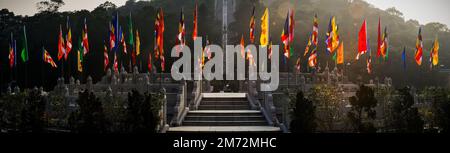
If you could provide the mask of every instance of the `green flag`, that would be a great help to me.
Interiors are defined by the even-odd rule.
[[[332,58],[333,60],[333,61],[337,62],[337,53],[336,51]]]
[[[129,19],[129,43],[132,47],[134,45],[134,41],[133,30],[132,17],[130,12]]]
[[[28,53],[27,39],[26,34],[26,28],[24,25],[23,30],[24,37],[23,42],[23,48],[21,53],[21,57],[23,62],[27,62],[29,60]]]

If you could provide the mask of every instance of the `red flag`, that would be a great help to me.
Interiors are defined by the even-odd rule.
[[[294,38],[294,29],[295,25],[294,14],[294,10],[290,9],[289,24],[289,42],[292,43]]]
[[[181,11],[179,23],[179,30],[177,36],[177,42],[176,44],[181,46],[181,47],[185,45],[185,28],[184,17],[183,8]],[[182,48],[177,48],[177,51],[180,51],[181,49]]]
[[[8,55],[9,60],[10,68],[13,68],[14,66],[15,57],[15,53],[13,45],[13,40],[11,40],[11,43],[9,47],[10,47],[9,50],[9,57]]]
[[[359,59],[359,57],[367,52],[368,48],[367,43],[367,34],[366,25],[366,21],[365,19],[360,30],[358,40],[358,54],[356,58],[358,61]]]
[[[317,65],[317,50],[316,48],[312,50],[309,58],[308,59],[308,65],[311,67],[316,67]]]
[[[197,4],[196,2],[195,6],[194,15],[194,25],[193,25],[194,27],[192,36],[194,41],[195,39],[196,41],[198,31],[197,30],[198,26],[197,28],[198,17]]]
[[[243,35],[242,34],[240,43],[241,49],[241,54],[242,58],[246,59],[245,58],[245,44]]]
[[[109,63],[109,57],[107,47],[108,46],[104,45],[104,70],[106,71],[108,67]]]
[[[289,37],[289,31],[290,23],[289,19],[290,21],[289,11],[286,17],[285,25],[283,31],[282,30],[281,40],[284,45],[284,56],[288,59],[290,58],[290,54]]]
[[[113,25],[114,24],[110,24],[110,50],[113,50],[115,47],[116,42],[115,29]]]
[[[61,60],[64,55],[66,54],[64,42],[64,37],[63,39],[61,24],[60,27],[59,39],[58,44],[58,60]]]
[[[418,36],[416,42],[416,46],[415,59],[416,63],[420,66],[422,63],[423,46],[423,43],[422,38],[423,40],[421,33],[421,28],[420,26]]]

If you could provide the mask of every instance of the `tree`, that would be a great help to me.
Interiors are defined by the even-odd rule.
[[[35,132],[39,133],[44,131],[45,123],[44,115],[45,111],[46,102],[42,96],[41,97],[41,93],[38,89],[34,89],[29,92],[27,96],[24,104],[21,113],[20,132]]]
[[[391,7],[387,9],[386,8],[386,12],[392,15],[400,17],[403,17],[403,13],[398,10],[394,7]]]
[[[414,99],[412,95],[409,87],[404,87],[406,88],[400,89],[398,91],[398,97],[395,98],[393,103],[392,110],[392,121],[391,125],[395,132],[415,133],[419,133],[423,132],[423,128],[424,122],[421,117],[419,113],[418,108],[414,107],[413,108],[414,103]]]
[[[351,110],[347,113],[347,115],[352,125],[356,132],[376,132],[376,130],[372,122],[366,121],[372,119],[372,120],[376,118],[376,112],[373,108],[377,106],[377,101],[374,95],[374,92],[372,88],[362,85],[361,85],[359,90],[356,92],[356,96],[353,96],[349,98],[350,103],[352,107],[351,106]]]
[[[69,120],[70,126],[74,132],[87,133],[102,133],[106,132],[106,123],[105,116],[103,112],[102,104],[98,98],[93,93],[86,90],[87,91],[81,92],[79,93],[79,97],[77,100],[78,106],[79,104],[79,109],[75,112],[72,113]]]
[[[159,94],[155,95],[149,94],[141,95],[138,91],[134,90],[128,94],[128,107],[127,116],[128,128],[128,132],[133,133],[155,133],[157,125],[158,125],[159,117],[158,113],[160,109],[161,105],[160,96]]]
[[[304,97],[303,92],[299,91],[301,92],[298,92],[295,98],[291,97],[291,101],[295,101],[293,111],[291,115],[292,116],[292,120],[290,126],[290,131],[294,133],[310,133],[314,132],[317,125],[316,126],[315,117],[315,107],[312,102]]]
[[[58,12],[59,8],[63,6],[64,5],[66,4],[62,1],[64,0],[46,0],[48,1],[43,1],[36,3],[37,8],[39,12],[50,12],[55,13],[53,12]]]
[[[433,107],[435,111],[435,121],[437,124],[441,132],[447,133],[450,132],[450,101],[448,91],[444,90],[446,89],[439,88],[441,89],[436,89],[434,94],[433,97]]]
[[[343,104],[339,101],[338,95],[338,91],[336,87],[329,85],[316,85],[310,90],[310,94],[308,98],[309,99],[313,102],[316,109],[315,113],[317,124],[317,129],[320,131],[330,131],[335,130],[336,126],[337,123],[341,121],[342,117],[341,112],[339,107]]]

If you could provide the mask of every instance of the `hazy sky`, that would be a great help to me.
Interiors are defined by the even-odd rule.
[[[448,8],[450,5],[450,0],[365,0],[379,8],[384,9],[391,7],[395,7],[399,10],[404,13],[405,19],[417,19],[421,24],[425,24],[431,22],[435,22],[437,21],[445,24],[450,25],[450,9]],[[17,14],[26,15],[33,15],[36,11],[36,3],[43,0],[0,0],[0,8],[7,8]],[[101,4],[108,0],[65,0],[63,1],[67,4],[60,9],[63,11],[68,11],[84,9],[92,10],[100,4]],[[109,0],[119,6],[125,4],[126,0]]]

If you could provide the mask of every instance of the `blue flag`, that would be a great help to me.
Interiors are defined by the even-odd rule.
[[[403,68],[406,69],[406,49],[404,46],[404,49],[402,53],[402,56]]]

